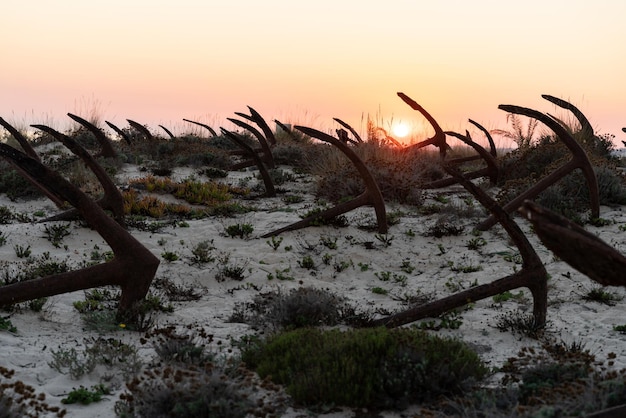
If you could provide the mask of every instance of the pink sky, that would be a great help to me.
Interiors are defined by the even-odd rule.
[[[301,2],[281,0],[249,1],[132,0],[86,1],[70,0],[48,1],[10,0],[3,3],[0,27],[0,116],[19,126],[41,122],[62,129],[68,126],[67,111],[88,116],[94,107],[102,118],[124,127],[127,118],[146,124],[157,133],[160,123],[181,134],[187,127],[182,118],[194,119],[217,126],[228,126],[223,120],[251,105],[267,118],[328,130],[336,127],[331,118],[338,117],[362,130],[362,115],[383,118],[383,124],[401,120],[420,128],[424,120],[395,96],[402,90],[432,113],[445,130],[465,131],[469,117],[492,129],[507,129],[506,114],[496,108],[501,103],[514,104],[554,113],[555,107],[539,97],[545,93],[569,100],[585,113],[599,133],[615,133],[618,145],[626,136],[620,129],[626,125],[626,2],[619,0],[535,0],[516,2],[498,0],[444,1],[392,0],[388,1],[324,0]]]

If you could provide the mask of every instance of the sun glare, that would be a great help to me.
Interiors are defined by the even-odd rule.
[[[409,134],[410,130],[409,126],[407,124],[403,123],[398,123],[396,124],[395,124],[392,130],[394,135],[401,138],[405,137]]]

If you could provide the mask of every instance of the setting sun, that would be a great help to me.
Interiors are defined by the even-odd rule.
[[[398,123],[393,126],[392,131],[394,135],[401,138],[405,137],[409,134],[410,130],[410,128],[408,124],[404,123]]]

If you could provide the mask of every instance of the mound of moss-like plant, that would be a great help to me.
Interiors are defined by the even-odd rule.
[[[391,329],[381,328],[372,328],[343,331],[336,329],[327,331],[311,328],[303,328],[271,336],[264,340],[250,340],[242,349],[242,360],[263,378],[269,376],[273,382],[284,385],[295,402],[309,406],[334,404],[343,406],[377,408],[403,407],[410,403],[424,401],[443,395],[464,392],[470,382],[481,380],[488,371],[476,353],[461,341],[432,335],[414,328]]]

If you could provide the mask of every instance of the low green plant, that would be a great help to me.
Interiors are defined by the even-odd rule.
[[[346,298],[326,290],[309,287],[300,287],[287,292],[279,291],[257,295],[251,303],[237,305],[235,316],[239,322],[245,322],[255,326],[273,329],[288,329],[317,326],[330,326],[358,321],[360,317],[352,306],[348,303]]]
[[[245,277],[246,265],[248,263],[237,264],[233,264],[230,259],[230,254],[226,253],[218,255],[218,264],[221,266],[215,276],[215,277],[218,282],[222,282],[228,279],[239,281],[243,281]]]
[[[196,301],[201,298],[206,289],[196,283],[191,283],[185,282],[181,284],[177,283],[172,279],[168,277],[157,277],[152,281],[152,286],[159,294],[163,294],[168,301],[177,301],[181,302],[186,301]]]
[[[272,280],[275,278],[282,281],[294,281],[295,279],[294,275],[288,274],[291,272],[291,268],[287,267],[289,268],[281,269],[276,269],[275,271],[275,275],[272,273],[268,273],[267,276],[268,280]]]
[[[265,340],[257,340],[242,349],[242,360],[263,378],[269,377],[275,382],[285,386],[287,391],[297,403],[309,406],[318,406],[331,404],[351,407],[388,408],[398,407],[464,391],[471,381],[479,381],[489,372],[477,354],[460,341],[430,335],[423,331],[413,328],[388,329],[384,327],[343,331],[335,329],[324,331],[313,328],[304,328],[272,335]]]
[[[609,290],[604,287],[600,286],[596,286],[589,290],[580,297],[586,301],[593,301],[610,306],[614,306],[617,302],[623,300],[623,296]]]
[[[8,235],[2,231],[0,231],[0,247],[6,244]]]
[[[406,286],[408,279],[408,277],[404,275],[393,272],[387,271],[383,271],[381,272],[376,272],[375,275],[379,280],[384,281],[391,281],[395,283],[398,283],[403,286]]]
[[[282,201],[286,204],[293,204],[300,203],[304,201],[304,197],[300,195],[288,194],[287,194],[283,196]]]
[[[532,314],[527,314],[519,310],[513,310],[496,317],[496,328],[502,332],[511,332],[515,334],[519,334],[534,339],[538,339],[543,336],[547,325],[538,324]]]
[[[321,236],[320,239],[320,243],[327,248],[332,250],[336,250],[338,248],[337,243],[337,237]]]
[[[100,249],[98,245],[94,245],[94,248],[90,255],[90,259],[93,261],[101,261],[108,262],[114,259],[114,253],[111,251],[100,251]]]
[[[88,405],[92,403],[101,401],[103,395],[109,395],[111,392],[107,386],[103,384],[94,385],[90,390],[82,386],[69,392],[67,396],[61,400],[61,403],[66,404],[73,404],[77,403],[85,405]]]
[[[402,261],[400,268],[402,271],[408,274],[412,274],[415,269],[415,266],[412,265],[410,259],[406,259]]]
[[[333,268],[337,274],[349,268],[354,266],[352,260],[347,261],[345,260],[339,260],[334,263],[333,264]]]
[[[480,271],[482,270],[482,266],[478,265],[468,264],[467,265],[463,264],[454,264],[454,263],[450,265],[450,270],[454,272],[466,273],[470,273]]]
[[[463,225],[457,225],[446,218],[440,218],[433,226],[429,227],[425,234],[427,236],[432,236],[438,238],[446,236],[457,236],[463,233],[464,229]]]
[[[394,236],[393,235],[383,234],[377,234],[379,233],[375,234],[375,237],[385,248],[391,246],[392,242],[393,242]]]
[[[45,236],[48,241],[50,241],[55,248],[59,248],[64,238],[70,235],[71,233],[69,229],[71,225],[69,224],[53,224],[49,225],[45,225],[44,228]]]
[[[85,300],[81,301],[75,301],[73,304],[74,308],[80,313],[84,313],[92,311],[99,311],[108,309],[112,309],[120,298],[120,292],[111,290],[110,288],[104,287],[100,288],[96,288],[84,291]]]
[[[208,167],[204,169],[199,173],[211,178],[224,178],[228,176],[228,172],[224,170],[217,168],[212,167]]]
[[[613,325],[613,329],[618,332],[622,334],[626,334],[626,325],[615,325],[614,327]]]
[[[521,290],[516,293],[515,294],[510,291],[506,291],[492,297],[494,303],[502,303],[513,299],[514,300],[521,300],[524,298],[524,294]]]
[[[14,218],[14,215],[8,206],[0,206],[0,224],[4,225],[9,224],[11,223]]]
[[[180,258],[179,257],[175,252],[167,251],[166,251],[161,254],[161,256],[162,258],[169,263],[176,261]]]
[[[213,257],[211,253],[215,248],[213,245],[213,240],[206,240],[198,243],[192,250],[192,259],[191,257],[192,264],[196,264],[201,265],[215,261],[215,257]]]
[[[322,216],[321,215],[324,210],[323,208],[315,208],[300,216],[304,219],[311,217],[315,219],[311,223],[312,226],[318,226],[331,225],[337,227],[345,227],[349,225],[347,218],[343,215],[336,216],[330,219],[327,219]]]
[[[316,270],[317,268],[315,263],[312,257],[308,255],[302,257],[302,259],[297,261],[298,265],[302,268],[310,270]]]
[[[73,305],[81,314],[82,319],[87,327],[98,332],[102,333],[125,329],[140,331],[144,331],[150,328],[154,321],[154,315],[159,312],[164,313],[170,313],[174,311],[174,306],[170,303],[166,303],[161,296],[155,294],[150,291],[142,300],[138,302],[126,313],[124,317],[118,317],[117,310],[121,294],[118,290],[113,291],[108,288],[104,287],[85,291],[85,301],[75,301]]]
[[[48,298],[46,297],[40,297],[42,298],[33,299],[26,302],[25,302],[28,308],[29,309],[34,312],[40,312],[44,309],[43,308],[48,300]]]
[[[127,344],[118,339],[110,338],[98,337],[96,338],[87,338],[84,342],[85,345],[84,350],[78,350],[74,347],[68,348],[61,347],[57,350],[51,350],[52,356],[52,360],[48,363],[50,367],[62,374],[67,374],[73,379],[79,379],[85,375],[93,372],[98,365],[104,366],[109,370],[115,370],[120,372],[125,377],[133,376],[140,370],[142,363],[136,348],[132,345]]]
[[[277,251],[281,244],[283,240],[283,238],[281,237],[271,236],[270,239],[265,242],[275,251]]]
[[[432,198],[436,201],[443,204],[447,204],[450,202],[450,198],[449,197],[441,193],[436,195]]]
[[[225,230],[226,235],[232,238],[237,237],[244,239],[249,237],[254,230],[254,228],[251,224],[247,223],[241,224],[233,224],[226,227]]]
[[[8,331],[13,333],[17,333],[17,328],[13,325],[9,318],[10,317],[0,317],[0,330],[4,331]]]
[[[523,260],[519,252],[517,251],[505,251],[498,254],[502,255],[504,260],[508,262],[511,262],[515,264],[522,264]]]
[[[388,290],[385,289],[381,287],[376,286],[371,289],[371,291],[372,293],[380,295],[386,295],[389,293]]]
[[[455,293],[465,289],[467,287],[466,286],[463,282],[463,280],[456,277],[449,277],[444,284],[446,288],[450,291]]]
[[[20,258],[27,258],[31,255],[32,251],[31,250],[31,246],[29,245],[25,247],[21,244],[17,244],[13,246],[17,257]]]
[[[213,341],[213,335],[206,333],[203,329],[193,330],[177,330],[175,326],[172,325],[161,328],[157,328],[146,333],[146,339],[151,341],[153,347],[160,361],[170,364],[206,365],[215,359],[215,354],[208,351],[208,347]]]
[[[474,251],[478,251],[487,244],[487,242],[484,238],[480,237],[476,237],[469,240],[466,245],[467,248]]]
[[[274,169],[268,170],[273,183],[276,185],[282,185],[287,182],[295,181],[295,176],[291,173],[280,168],[276,168],[278,169]],[[261,179],[260,173],[257,178]]]
[[[419,327],[420,329],[437,331],[443,329],[458,329],[463,323],[462,311],[466,308],[460,308],[449,311],[442,314],[435,320],[424,321],[419,323]]]

